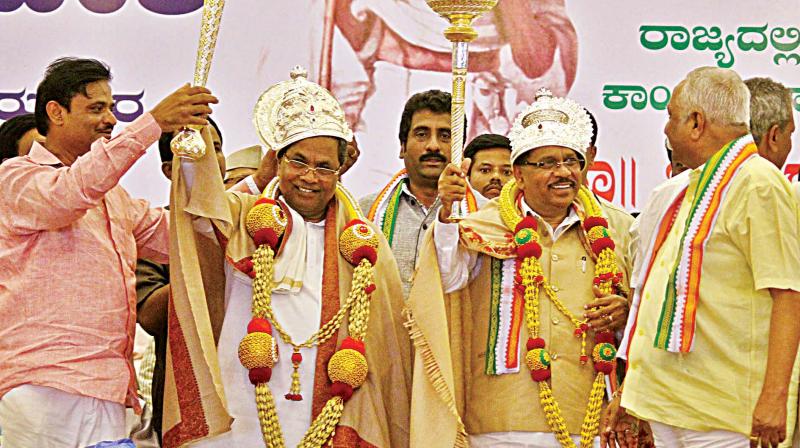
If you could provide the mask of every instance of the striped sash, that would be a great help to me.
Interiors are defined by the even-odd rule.
[[[378,194],[367,215],[367,218],[379,226],[391,247],[396,224],[398,211],[404,182],[409,178],[406,170],[402,168]],[[477,201],[473,192],[468,185],[465,198],[468,212],[473,212],[478,210]]]
[[[491,257],[491,282],[489,328],[487,339],[487,345],[485,371],[487,375],[498,375],[519,372],[520,334],[524,316],[524,299],[521,291],[515,287],[514,283],[519,261],[515,258],[503,260]]]
[[[654,346],[672,352],[689,353],[692,349],[694,340],[699,292],[704,251],[712,230],[721,210],[721,205],[735,176],[746,161],[757,155],[757,149],[750,134],[733,141],[712,156],[705,164],[696,187],[684,231],[680,241],[680,249],[667,285],[657,327]]]

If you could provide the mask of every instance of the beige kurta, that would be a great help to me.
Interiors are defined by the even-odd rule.
[[[551,432],[539,402],[538,389],[522,360],[521,372],[502,375],[486,375],[485,368],[490,310],[491,258],[507,259],[515,256],[511,232],[502,224],[496,199],[460,223],[461,244],[479,253],[481,268],[476,277],[464,288],[452,294],[443,295],[433,239],[429,234],[408,304],[408,309],[416,351],[415,368],[415,380],[412,398],[412,446],[466,446],[466,433],[473,435],[494,432],[520,431],[531,432]],[[580,365],[580,340],[573,335],[574,328],[569,320],[558,311],[548,299],[540,297],[541,322],[540,333],[553,357],[551,386],[570,433],[579,434],[595,372],[591,363]],[[540,240],[543,250],[541,261],[544,274],[556,289],[559,297],[573,314],[583,315],[583,305],[594,299],[592,284],[595,263],[586,244],[583,232],[576,223],[553,243],[548,237]],[[609,222],[612,238],[616,241],[618,264],[625,276],[626,287],[630,268],[628,229],[633,218],[622,210],[602,204],[603,210]],[[523,326],[520,336],[523,356],[529,331]],[[435,428],[441,428],[435,441],[425,438]],[[586,347],[591,350],[591,333]]]
[[[174,168],[172,211],[173,215],[171,280],[173,299],[170,306],[169,341],[164,417],[164,446],[180,446],[228,431],[231,423],[221,379],[215,340],[224,317],[222,309],[224,287],[213,290],[202,287],[206,277],[219,271],[220,266],[203,264],[203,253],[216,246],[192,230],[192,219],[199,217],[209,218],[214,222],[228,262],[237,261],[252,254],[255,248],[244,227],[246,215],[257,197],[238,193],[225,193],[212,152],[196,164],[191,199],[188,203],[179,167]],[[403,447],[408,445],[408,408],[410,389],[410,345],[400,317],[403,301],[396,263],[385,240],[381,236],[375,272],[376,290],[371,294],[370,317],[365,341],[369,373],[366,383],[357,390],[346,404],[334,440],[334,446]],[[326,364],[339,342],[331,339],[329,347],[321,346],[315,361],[316,375],[313,398],[315,415],[329,397]],[[335,249],[330,254],[336,258],[338,282],[332,277],[323,279],[323,299],[327,290],[338,290],[339,303],[344,303],[350,290],[353,268]],[[341,233],[349,219],[344,207],[333,200],[327,217],[335,224],[336,235]],[[338,333],[338,341],[347,336],[347,318]],[[323,301],[323,319],[326,315],[326,305]],[[332,312],[338,311],[338,304],[334,304]],[[273,391],[277,397],[285,391]]]

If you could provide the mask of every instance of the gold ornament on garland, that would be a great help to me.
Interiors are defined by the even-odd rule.
[[[560,312],[570,320],[575,328],[574,334],[581,339],[581,351],[580,360],[583,365],[589,360],[586,350],[588,323],[571,313],[559,298],[543,274],[540,258],[542,253],[537,220],[531,216],[523,218],[516,202],[521,194],[515,181],[511,180],[503,188],[499,201],[501,218],[506,226],[513,231],[518,257],[521,261],[517,278],[522,281],[516,286],[523,289],[525,301],[525,320],[530,336],[527,345],[526,363],[530,370],[532,379],[538,383],[540,399],[548,424],[563,447],[575,447],[557,402],[547,381],[551,375],[550,365],[551,359],[544,339],[540,337],[539,297],[542,292]],[[582,222],[592,251],[596,257],[594,284],[606,295],[620,292],[622,275],[618,269],[614,252],[614,243],[608,231],[608,224],[596,199],[586,187],[581,187],[577,197],[587,216]],[[614,371],[616,350],[613,333],[605,331],[595,334],[596,345],[592,351],[592,359],[597,373],[590,393],[586,412],[581,429],[581,448],[591,447],[598,430],[600,412],[604,396],[605,376]]]
[[[305,342],[295,343],[275,317],[271,304],[275,258],[275,254],[286,229],[287,219],[277,200],[277,179],[274,179],[254,206],[248,213],[246,227],[257,247],[253,257],[255,276],[253,282],[252,317],[245,336],[239,345],[239,358],[243,366],[249,370],[249,379],[255,386],[258,415],[265,446],[269,448],[283,448],[284,443],[272,393],[268,384],[278,356],[277,344],[272,335],[273,327],[284,342],[294,348],[290,358],[293,366],[291,389],[284,397],[289,400],[302,400],[298,370],[302,361],[300,349],[323,344],[337,333],[345,317],[348,313],[348,336],[342,342],[339,349],[328,362],[328,375],[332,382],[330,390],[333,396],[310,426],[299,446],[311,448],[322,447],[331,441],[345,405],[355,390],[367,380],[368,370],[364,344],[369,317],[370,294],[375,290],[374,270],[379,242],[376,232],[364,222],[360,211],[350,195],[341,185],[337,185],[337,196],[353,218],[339,237],[339,249],[342,256],[355,267],[349,296],[336,314]]]

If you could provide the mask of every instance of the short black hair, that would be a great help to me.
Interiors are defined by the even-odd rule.
[[[171,162],[173,159],[173,154],[171,148],[171,142],[174,136],[174,133],[168,132],[166,133],[162,133],[158,141],[158,146],[160,158],[162,162]]]
[[[474,165],[474,157],[476,153],[482,150],[492,148],[504,148],[511,151],[511,144],[509,139],[503,135],[495,134],[481,134],[473,139],[466,147],[464,150],[463,157],[472,159]],[[471,164],[469,172],[470,171],[471,174],[472,166]]]
[[[484,149],[500,147],[501,148],[505,148],[511,151],[511,144],[509,139],[503,135],[495,134],[481,134],[473,139],[466,147],[463,154],[463,157],[472,159],[477,152]]]
[[[598,125],[596,120],[593,114],[587,109],[585,109],[589,117],[592,127],[592,134],[590,142],[590,146],[595,146],[597,138],[598,132]]]
[[[14,116],[3,123],[0,127],[0,160],[19,156],[18,147],[20,139],[29,131],[36,128],[35,116],[31,113]]]
[[[56,59],[48,66],[43,79],[38,86],[35,108],[36,125],[39,133],[43,136],[47,135],[49,127],[49,118],[46,111],[46,105],[51,101],[55,101],[69,111],[72,98],[78,94],[86,95],[86,86],[91,83],[99,81],[108,81],[112,79],[110,69],[106,64],[94,59],[84,59],[69,57]]]
[[[162,162],[171,162],[173,159],[173,153],[171,149],[171,142],[174,136],[174,133],[162,133],[158,141],[159,154]],[[220,129],[216,122],[210,117],[207,117],[207,119],[211,125],[215,128],[220,138],[220,143],[224,142],[223,141],[223,137]]]
[[[410,132],[413,115],[417,112],[423,110],[428,110],[436,114],[451,113],[451,94],[437,89],[434,89],[417,93],[410,97],[406,103],[402,113],[399,131],[399,139],[402,145],[406,143]]]

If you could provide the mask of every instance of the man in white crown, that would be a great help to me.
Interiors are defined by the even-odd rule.
[[[587,111],[570,99],[552,97],[549,91],[541,91],[532,105],[517,118],[510,134],[514,179],[505,185],[501,195],[458,223],[448,222],[447,212],[441,212],[428,240],[409,300],[409,324],[416,349],[414,393],[412,403],[412,445],[437,428],[438,439],[425,446],[458,446],[468,441],[474,447],[528,446],[545,447],[595,446],[597,424],[608,381],[614,385],[615,331],[623,326],[627,315],[628,233],[631,217],[622,210],[600,203],[581,183],[581,170],[592,131]],[[462,166],[448,165],[439,180],[439,191],[444,210],[464,195],[468,159]]]
[[[173,184],[173,213],[176,231],[171,235],[173,265],[168,372],[166,395],[164,446],[226,447],[341,446],[406,447],[408,443],[408,409],[410,389],[410,344],[401,322],[402,294],[396,262],[384,237],[372,224],[365,222],[356,202],[338,181],[352,135],[339,104],[326,89],[306,80],[304,70],[293,70],[291,80],[272,85],[257,102],[254,121],[263,142],[278,156],[278,176],[265,186],[260,196],[225,191],[209,154],[196,163],[184,162]]]

